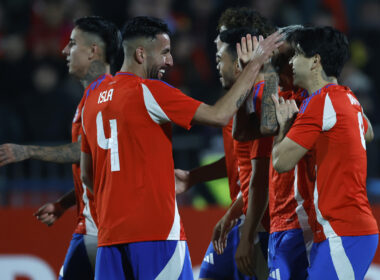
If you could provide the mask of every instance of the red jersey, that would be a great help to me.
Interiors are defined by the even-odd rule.
[[[234,149],[232,133],[232,128],[233,120],[231,120],[227,126],[223,127],[223,138],[226,164],[227,174],[229,184],[230,196],[232,202],[235,201],[240,191],[240,185],[238,169],[238,164],[237,159],[234,153]]]
[[[315,152],[316,161],[315,165],[316,177],[315,184],[310,188],[313,198],[317,220],[311,225],[314,232],[314,241],[319,242],[334,236],[353,236],[374,234],[378,233],[377,223],[373,216],[367,197],[366,188],[366,170],[367,166],[365,134],[368,124],[364,118],[360,104],[349,88],[333,84],[329,84],[317,91],[303,102],[296,120],[287,135],[292,140],[307,149]]]
[[[201,103],[187,96],[177,89],[159,80],[143,79],[132,74],[119,72],[115,76],[113,81],[101,84],[89,94],[83,113],[84,142],[82,140],[82,151],[92,155],[94,176],[94,190],[99,223],[98,246],[106,246],[134,242],[164,240],[184,240],[185,236],[178,211],[175,194],[175,183],[171,136],[172,132],[171,121],[189,130],[194,114]]]
[[[295,168],[285,173],[280,174],[274,170],[272,160],[270,164],[269,181],[269,202],[270,224],[270,233],[300,228],[304,230],[310,230],[309,219],[312,219],[312,215],[307,215],[312,212],[312,203],[311,196],[307,188],[314,185],[315,177],[315,173],[313,168],[315,159],[312,152],[309,152],[299,161]],[[307,92],[303,90],[298,90],[297,92],[287,91],[278,94],[286,99],[295,99],[298,106],[307,96]]]
[[[82,182],[80,176],[80,164],[72,164],[73,177],[74,183],[75,192],[77,204],[77,226],[74,233],[92,235],[96,236],[98,231],[97,232],[96,219],[96,213],[93,194],[90,192]],[[85,102],[86,96],[93,86],[103,79],[110,80],[112,76],[108,75],[103,75],[92,83],[85,89],[85,93],[77,107],[75,115],[73,119],[72,126],[72,142],[77,142],[79,138],[82,134],[82,110]]]

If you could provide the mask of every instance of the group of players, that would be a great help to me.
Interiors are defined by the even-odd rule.
[[[337,79],[348,57],[348,41],[342,33],[330,27],[287,26],[278,30],[257,12],[246,8],[227,9],[219,19],[216,58],[222,86],[228,92],[211,106],[195,100],[161,80],[167,69],[173,65],[168,27],[162,20],[149,17],[136,17],[126,22],[121,35],[113,23],[98,17],[87,17],[76,20],[69,43],[62,52],[67,58],[69,73],[79,79],[86,88],[73,120],[71,144],[57,147],[26,146],[7,144],[0,146],[0,165],[32,158],[41,160],[73,164],[75,189],[55,202],[44,205],[35,214],[41,222],[51,225],[70,207],[77,204],[78,221],[59,279],[184,279],[193,279],[190,257],[176,202],[176,196],[198,182],[228,176],[232,203],[227,212],[215,226],[211,242],[201,267],[200,279],[363,279],[376,251],[378,240],[378,227],[370,208],[366,193],[366,142],[373,139],[372,128],[354,94],[346,87],[338,85]],[[188,129],[195,123],[223,127],[225,157],[214,163],[189,171],[174,169],[171,139],[171,122]],[[121,47],[124,53],[124,61],[120,71],[112,76],[109,71],[116,62]]]

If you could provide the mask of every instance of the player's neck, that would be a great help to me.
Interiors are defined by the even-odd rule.
[[[329,84],[333,83],[337,83],[337,79],[335,77],[326,75],[322,69],[321,73],[315,74],[309,79],[308,78],[309,83],[306,85],[305,89],[311,94],[324,87]]]
[[[100,76],[104,74],[109,74],[110,72],[110,66],[102,61],[96,60],[92,62],[91,63],[88,70],[86,75],[80,80],[84,88],[85,88],[96,79]]]
[[[122,72],[127,72],[135,74],[135,75],[145,79],[147,75],[146,74],[144,71],[143,67],[141,67],[141,64],[139,64],[127,63],[125,59],[124,62],[120,70]]]

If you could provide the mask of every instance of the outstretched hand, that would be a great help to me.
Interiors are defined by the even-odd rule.
[[[39,220],[43,223],[49,226],[53,225],[57,219],[59,219],[61,216],[65,211],[61,206],[59,203],[47,203],[38,209],[33,215]]]
[[[186,191],[191,187],[190,182],[190,172],[186,170],[176,169],[174,170],[175,174],[175,188],[176,194],[180,194]]]
[[[29,153],[28,155],[27,147],[25,146],[14,144],[2,144],[4,145],[0,145],[0,167],[7,165],[7,164],[19,162],[29,158]]]

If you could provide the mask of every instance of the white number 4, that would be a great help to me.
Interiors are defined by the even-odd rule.
[[[111,133],[111,137],[106,139],[105,136],[104,132],[103,123],[102,113],[99,111],[96,118],[97,130],[97,142],[100,148],[107,150],[110,149],[111,151],[111,171],[120,171],[120,166],[118,149],[117,128],[117,124],[116,119],[109,120]]]

